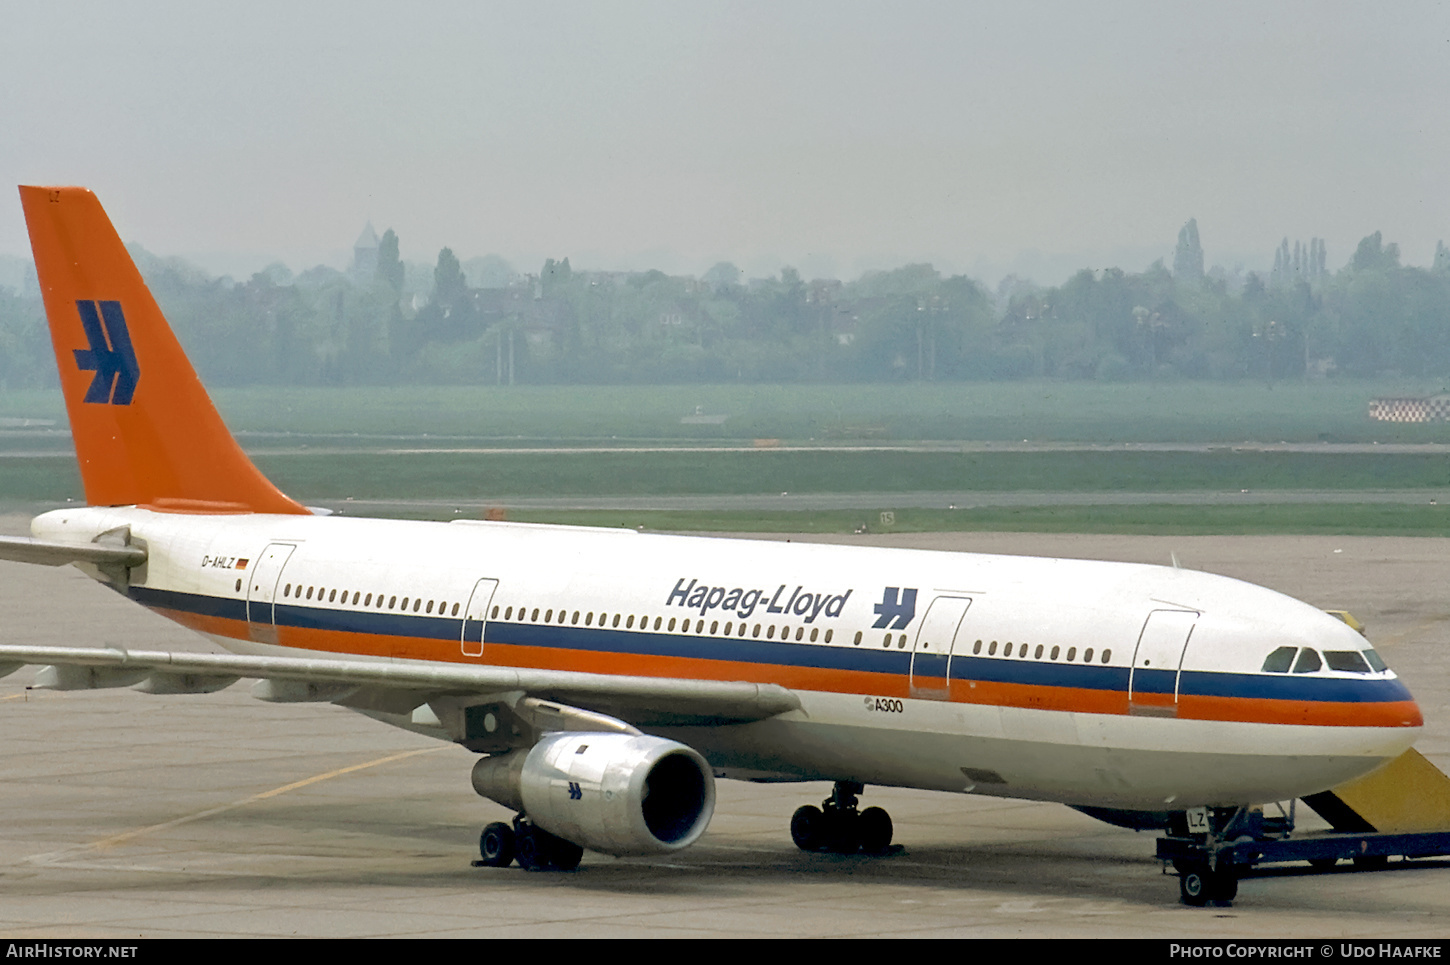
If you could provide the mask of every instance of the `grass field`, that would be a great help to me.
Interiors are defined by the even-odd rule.
[[[1450,442],[1450,423],[1400,424],[1373,422],[1366,417],[1369,398],[1382,395],[1422,395],[1440,391],[1439,385],[1327,380],[1276,384],[1187,382],[1110,384],[1038,382],[862,385],[395,387],[320,389],[260,387],[215,390],[214,396],[229,424],[238,433],[328,437],[428,436],[446,439],[629,440],[1008,440],[1111,442],[1365,441]],[[0,392],[0,418],[45,418],[65,422],[58,392]],[[727,417],[719,424],[684,423],[696,413]]]
[[[948,492],[1182,492],[1186,491],[1443,489],[1450,486],[1450,459],[1437,455],[1318,454],[1267,452],[1030,452],[984,453],[765,450],[712,452],[454,453],[407,454],[299,452],[256,456],[257,465],[284,490],[306,500],[377,499],[449,499],[482,500],[532,496]],[[0,499],[15,501],[80,497],[78,472],[69,453],[39,458],[5,458],[0,479]]]
[[[285,490],[307,501],[453,499],[475,502],[524,496],[963,492],[1180,492],[1184,491],[1442,489],[1450,486],[1450,458],[1426,453],[1235,452],[1236,442],[1450,442],[1450,424],[1385,424],[1367,419],[1367,399],[1380,394],[1427,394],[1434,387],[1325,381],[1274,385],[1011,383],[958,385],[278,389],[259,387],[218,391],[218,405],[262,469]],[[896,528],[1118,532],[1441,532],[1445,525],[1428,505],[1103,506],[1004,508],[961,511],[904,510]],[[58,393],[0,393],[0,501],[13,508],[82,497]],[[788,444],[979,440],[1053,442],[1177,442],[1210,444],[1204,451],[981,452],[832,450],[667,451],[672,444],[738,444],[773,438]],[[691,529],[850,531],[863,523],[862,513],[775,514],[653,513],[641,522],[618,514],[532,514],[540,520]],[[588,450],[637,443],[663,444],[666,450],[635,453]],[[561,447],[569,452],[466,452],[455,449]],[[696,414],[726,416],[723,422],[681,421]],[[53,420],[50,427],[19,424],[26,420]],[[395,454],[389,448],[432,450]]]
[[[663,531],[770,533],[1050,532],[1059,533],[1110,533],[1175,535],[1300,534],[1349,535],[1450,536],[1450,508],[1425,505],[1344,504],[1340,505],[1190,506],[1151,504],[1138,506],[998,507],[952,510],[910,509],[891,511],[892,522],[884,525],[879,511],[749,512],[526,511],[508,514],[513,521],[649,529]]]

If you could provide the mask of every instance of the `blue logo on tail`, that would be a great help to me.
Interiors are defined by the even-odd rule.
[[[133,348],[120,302],[80,300],[76,303],[90,348],[73,350],[78,369],[96,373],[84,398],[84,402],[121,405],[130,405],[139,379],[139,365]]]

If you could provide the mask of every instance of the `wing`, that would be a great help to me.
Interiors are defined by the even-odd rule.
[[[800,700],[794,692],[774,684],[608,675],[563,671],[357,659],[346,660],[90,648],[0,646],[0,677],[29,664],[42,666],[33,686],[39,689],[78,690],[128,686],[152,694],[201,694],[223,689],[243,678],[257,679],[252,695],[271,702],[328,701],[427,733],[432,731],[477,750],[495,750],[532,743],[539,733],[551,730],[615,730],[654,725],[733,724],[759,720],[800,709]]]

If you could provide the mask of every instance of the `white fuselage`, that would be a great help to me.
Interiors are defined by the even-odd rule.
[[[239,652],[483,664],[636,676],[774,683],[798,693],[802,709],[755,723],[711,725],[661,716],[635,724],[694,746],[722,775],[762,779],[833,779],[1147,810],[1282,800],[1320,791],[1369,771],[1406,750],[1419,733],[1420,711],[1389,670],[1266,672],[1266,657],[1285,647],[1340,654],[1370,649],[1362,638],[1334,617],[1276,592],[1215,575],[1144,565],[643,534],[630,531],[499,523],[429,523],[312,516],[163,514],[134,508],[83,508],[44,514],[32,525],[36,537],[82,543],[124,526],[149,559],[130,576],[129,596]]]

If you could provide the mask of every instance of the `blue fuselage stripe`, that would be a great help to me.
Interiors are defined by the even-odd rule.
[[[947,657],[918,654],[914,669],[911,650],[837,643],[819,644],[570,625],[539,624],[492,620],[487,623],[487,643],[568,650],[887,674],[945,681]],[[1308,675],[1149,670],[1140,669],[1132,679],[1133,692],[1203,696],[1301,701],[1370,703],[1412,700],[1408,690],[1398,679],[1329,678]],[[1127,693],[1131,671],[1126,667],[954,654],[949,658],[951,679]],[[464,631],[462,618],[286,604],[273,606],[278,626],[376,636],[459,641]],[[247,601],[133,586],[130,597],[147,606],[247,622]],[[476,639],[478,623],[469,621],[469,636]]]

